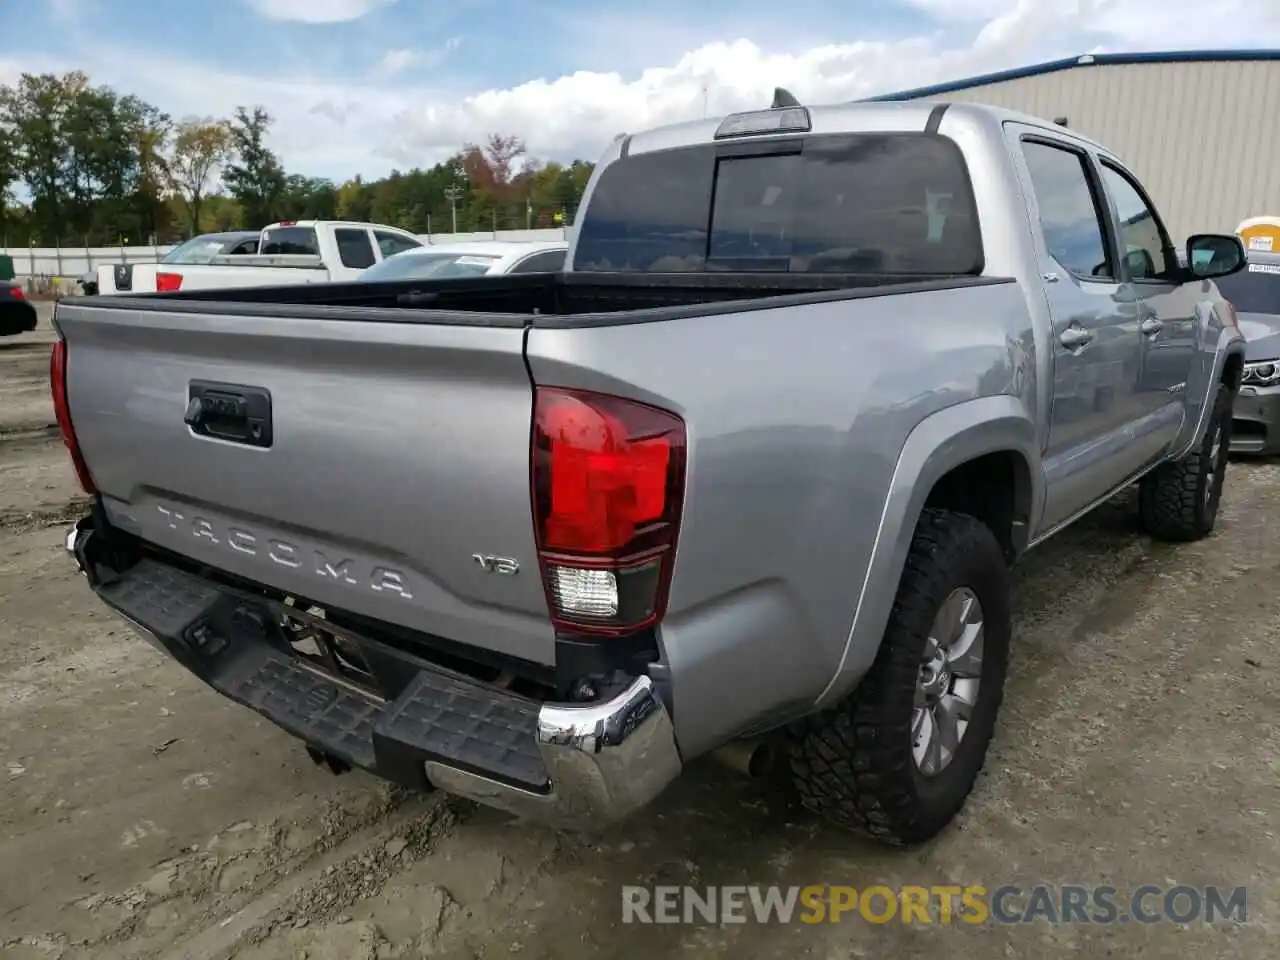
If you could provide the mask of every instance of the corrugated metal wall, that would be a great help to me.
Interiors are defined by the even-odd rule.
[[[1197,231],[1233,231],[1244,218],[1280,214],[1280,61],[1235,61],[1083,66],[1047,74],[969,88],[935,98],[983,102],[1051,119],[1066,116],[1070,126],[1110,148],[1142,179],[1176,243]]]

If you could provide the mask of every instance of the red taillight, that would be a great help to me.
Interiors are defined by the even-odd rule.
[[[157,292],[171,292],[180,290],[183,278],[181,274],[164,272],[157,272],[156,277],[156,288]]]
[[[9,288],[10,295],[19,300],[25,300],[25,294],[21,286],[16,285]]]
[[[684,489],[686,436],[684,422],[676,415],[645,404],[591,392],[539,387],[535,396],[532,477],[535,530],[542,575],[554,624],[565,631],[614,635],[631,632],[653,624],[663,616],[672,571]]]
[[[72,459],[79,483],[86,494],[95,495],[97,491],[79,448],[71,418],[68,404],[66,380],[67,370],[67,344],[60,337],[53,345],[50,362],[50,375],[51,389],[56,420],[64,443]]]

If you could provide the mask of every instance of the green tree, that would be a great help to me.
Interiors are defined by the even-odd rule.
[[[370,220],[374,196],[372,188],[357,175],[337,188],[335,210],[337,219],[360,221]]]
[[[167,147],[173,131],[171,118],[148,104],[143,104],[137,115],[137,123],[131,127],[137,158],[137,172],[133,183],[134,201],[140,217],[149,234],[157,237],[163,232],[168,232],[173,220],[166,198],[168,175]]]
[[[32,222],[38,233],[54,239],[61,225],[63,209],[67,202],[68,144],[67,117],[75,92],[87,86],[88,80],[83,73],[71,73],[63,76],[23,74],[13,87],[0,87],[0,123],[13,146],[12,166],[17,176],[26,186],[32,198],[31,211]]]
[[[0,240],[9,234],[11,226],[21,219],[21,213],[10,208],[13,200],[12,189],[18,182],[15,147],[11,134],[0,127]]]
[[[277,217],[283,219],[337,219],[337,207],[338,191],[331,181],[323,178],[312,178],[295,174],[286,176],[276,212]]]
[[[86,89],[74,102],[70,117],[74,167],[84,182],[77,181],[78,232],[111,238],[118,233],[145,240],[169,227],[169,212],[164,202],[165,152],[172,128],[170,118],[155,107],[133,96],[120,96],[106,87]]]
[[[278,219],[277,211],[286,187],[286,176],[277,156],[265,143],[273,119],[263,107],[254,107],[251,111],[244,107],[237,107],[229,126],[235,160],[226,166],[222,178],[230,194],[240,205],[249,228],[256,229]]]
[[[210,182],[232,155],[232,135],[228,124],[222,120],[187,118],[178,125],[165,169],[167,184],[177,195],[181,203],[182,213],[191,234],[201,231],[201,217]]]
[[[14,86],[0,88],[0,133],[10,145],[8,166],[32,196],[31,221],[40,239],[51,243],[63,238],[123,234],[143,239],[166,219],[160,179],[163,149],[169,130],[169,119],[160,110],[133,96],[122,96],[107,87],[93,87],[84,73],[72,72],[60,76],[23,74]]]
[[[16,148],[12,134],[8,130],[0,129],[0,205],[10,199],[10,192],[12,188],[18,181]]]

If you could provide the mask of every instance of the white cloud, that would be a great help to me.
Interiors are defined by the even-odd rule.
[[[391,167],[426,166],[444,159],[466,141],[479,142],[493,132],[522,136],[535,156],[596,158],[616,133],[702,116],[704,84],[712,115],[767,105],[773,87],[781,84],[809,103],[837,102],[1092,51],[1280,45],[1280,8],[1252,0],[1209,0],[1196,6],[1194,16],[1170,16],[1171,0],[908,0],[915,6],[961,19],[937,33],[886,40],[831,43],[785,52],[769,47],[766,35],[701,44],[669,62],[630,73],[583,71],[536,79],[508,88],[467,90],[445,85],[416,83],[375,70],[363,79],[340,76],[316,66],[305,72],[265,74],[231,73],[193,62],[157,59],[132,51],[86,46],[73,61],[40,63],[0,57],[0,83],[12,78],[16,70],[85,69],[95,81],[143,94],[152,91],[157,105],[174,115],[228,115],[236,105],[264,104],[277,120],[272,141],[290,170],[338,178],[382,175]],[[449,51],[449,42],[434,50],[388,52],[383,65],[391,68],[425,64]],[[313,10],[357,7],[356,0],[310,0]],[[254,0],[283,6],[287,0]]]
[[[426,51],[401,48],[388,50],[379,61],[377,72],[386,78],[402,73],[411,67],[426,68],[437,66],[462,44],[462,37],[451,37],[436,49]]]
[[[402,72],[419,61],[422,55],[418,51],[403,48],[386,51],[379,64],[380,71],[387,75],[393,75]]]
[[[311,23],[338,23],[358,20],[379,9],[394,4],[398,0],[245,0],[261,16],[272,20]]]

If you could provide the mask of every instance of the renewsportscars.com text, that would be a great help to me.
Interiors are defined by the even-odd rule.
[[[723,923],[800,923],[813,924],[848,922],[926,924],[1007,924],[1045,922],[1050,924],[1179,923],[1245,922],[1247,918],[1247,889],[1231,887],[1147,884],[1124,893],[1113,886],[1032,886],[1002,885],[997,887],[948,885],[856,888],[842,885],[681,887],[677,886],[623,886],[622,891],[622,918],[624,923],[666,924]]]

